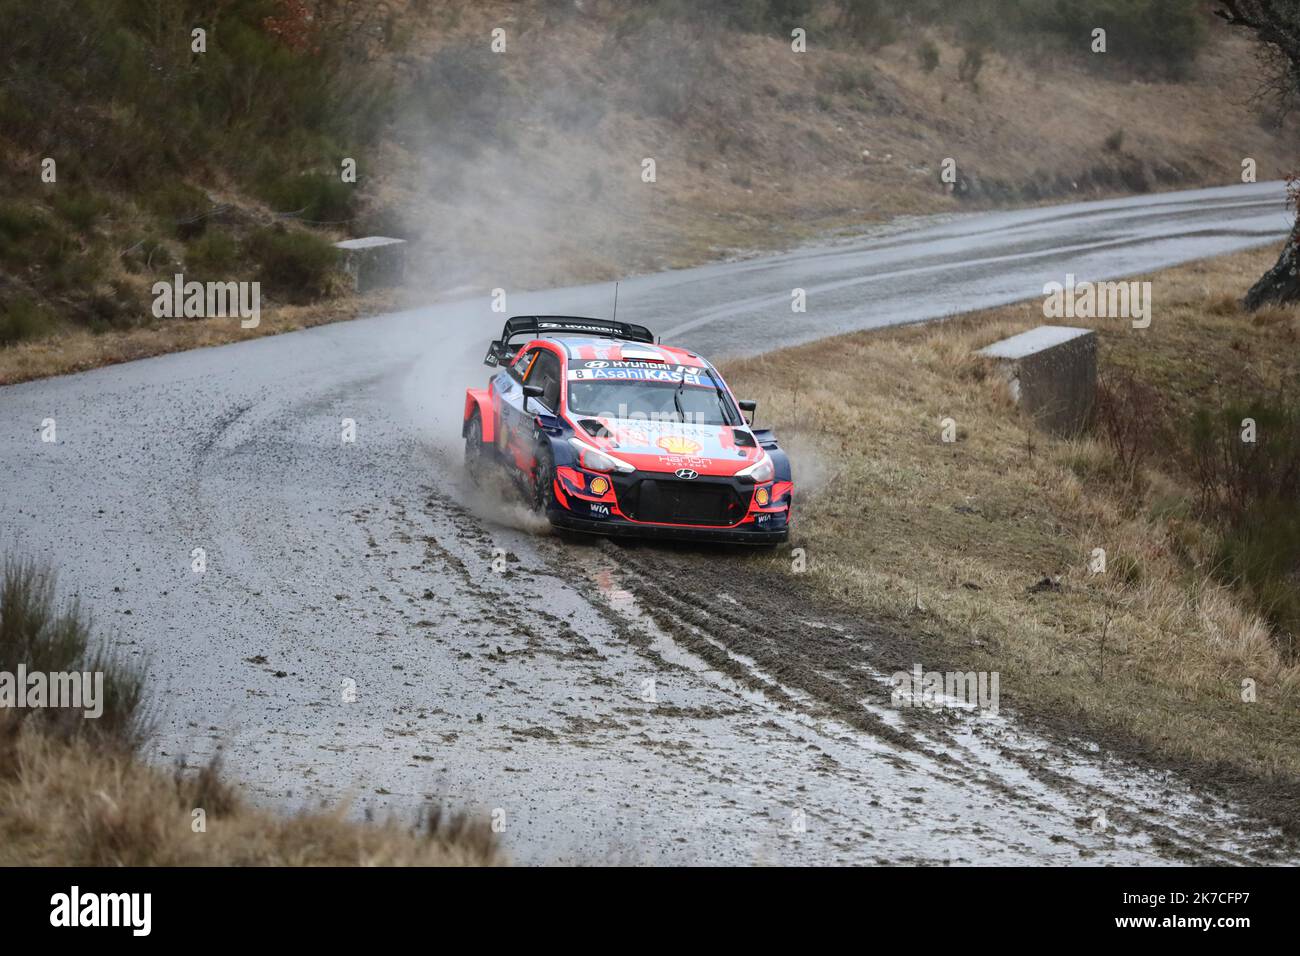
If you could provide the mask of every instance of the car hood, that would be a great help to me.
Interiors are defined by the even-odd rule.
[[[605,438],[592,437],[580,429],[577,434],[580,440],[615,456],[640,470],[670,472],[683,468],[694,470],[700,475],[731,476],[760,460],[763,454],[748,428],[740,427],[599,417],[595,419],[607,429],[611,437]],[[746,435],[753,444],[750,448],[737,442],[738,432],[742,442]]]

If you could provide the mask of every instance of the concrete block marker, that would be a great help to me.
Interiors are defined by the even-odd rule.
[[[373,289],[397,285],[402,281],[405,272],[406,240],[379,236],[371,236],[341,241],[334,245],[343,252],[343,269],[352,279],[355,291],[364,293]]]
[[[1085,425],[1093,404],[1097,374],[1097,346],[1095,333],[1087,329],[1057,326],[1042,326],[986,346],[976,353],[995,361],[998,372],[1007,382],[1012,398],[1041,428],[1059,435],[1074,435]]]

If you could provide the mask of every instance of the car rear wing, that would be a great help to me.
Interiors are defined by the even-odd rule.
[[[572,316],[539,315],[510,317],[504,324],[501,337],[490,345],[483,364],[493,367],[508,363],[518,351],[518,346],[512,346],[511,339],[526,334],[532,337],[560,334],[586,335],[653,344],[654,338],[651,332],[644,326],[612,320]]]

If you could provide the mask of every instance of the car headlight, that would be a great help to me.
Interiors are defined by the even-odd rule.
[[[764,453],[763,458],[759,461],[738,472],[736,477],[748,479],[756,483],[764,483],[770,481],[774,476],[774,465],[770,456]]]
[[[587,470],[599,472],[611,472],[616,471],[625,473],[635,471],[633,466],[582,442],[576,438],[572,438],[569,443],[578,453],[578,458],[580,467]]]

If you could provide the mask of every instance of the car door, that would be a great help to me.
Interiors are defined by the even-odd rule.
[[[531,474],[535,461],[537,435],[536,420],[538,415],[556,415],[560,404],[561,363],[558,357],[551,350],[543,348],[539,350],[523,380],[524,385],[540,388],[542,393],[521,403],[519,426],[517,432],[517,447],[516,460],[521,470],[526,474]]]
[[[549,350],[539,346],[524,351],[502,377],[498,443],[503,455],[525,474],[531,473],[534,458],[533,443],[534,418],[539,408],[537,399],[526,400],[522,389],[525,384],[546,387],[559,362]]]

